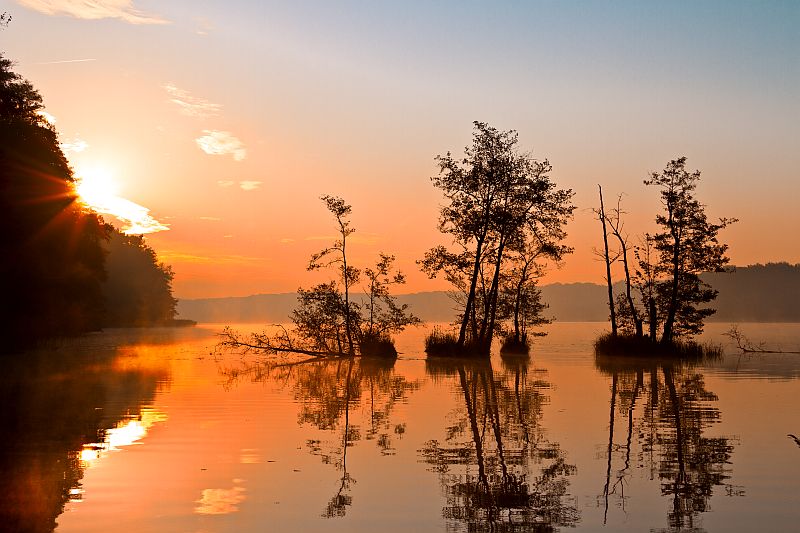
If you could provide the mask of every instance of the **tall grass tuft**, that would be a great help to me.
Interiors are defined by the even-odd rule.
[[[600,336],[594,343],[595,353],[599,355],[614,356],[651,357],[672,358],[690,360],[696,360],[719,359],[722,354],[722,348],[718,345],[679,340],[666,343],[653,341],[648,337],[641,337],[633,335],[614,335],[607,333]]]

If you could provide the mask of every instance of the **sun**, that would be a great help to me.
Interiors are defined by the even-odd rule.
[[[81,202],[94,211],[101,214],[113,216],[124,225],[122,231],[127,234],[142,234],[168,230],[168,225],[163,224],[151,216],[148,209],[120,196],[120,187],[113,174],[107,168],[99,166],[81,167],[75,171],[76,180],[75,189]]]
[[[119,186],[112,174],[107,168],[99,166],[93,167],[81,168],[76,171],[77,182],[75,189],[83,203],[99,212],[103,212],[113,204],[115,199],[119,198]]]

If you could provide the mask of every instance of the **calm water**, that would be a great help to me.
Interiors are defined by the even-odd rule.
[[[0,446],[2,490],[0,525],[12,531],[150,531],[201,532],[228,531],[562,531],[796,531],[800,510],[800,446],[786,434],[800,434],[800,355],[777,354],[740,357],[731,349],[722,361],[698,365],[594,357],[590,342],[606,325],[565,323],[549,327],[550,336],[537,341],[531,359],[493,357],[490,361],[427,361],[420,352],[424,330],[409,331],[397,341],[402,356],[393,364],[354,359],[289,365],[291,359],[265,363],[256,357],[214,353],[216,326],[181,329],[108,331],[10,363],[0,378],[3,438]],[[752,339],[788,350],[800,350],[800,325],[743,324],[740,329]],[[726,325],[710,325],[704,339],[723,342]]]

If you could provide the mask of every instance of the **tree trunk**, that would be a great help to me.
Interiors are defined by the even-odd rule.
[[[494,331],[496,316],[498,295],[499,291],[499,277],[501,269],[503,255],[505,244],[505,237],[501,237],[498,247],[494,273],[491,287],[489,293],[489,310],[488,317],[483,318],[487,325],[483,329],[481,337],[482,345],[487,351],[491,349],[491,343]]]
[[[611,332],[612,336],[616,336],[618,331],[614,304],[612,281],[611,274],[611,263],[609,253],[606,222],[602,192],[602,187],[598,185],[600,200],[600,218],[603,230],[604,252],[604,256],[606,267],[606,272],[609,306],[611,325]]]
[[[674,243],[673,254],[673,275],[669,305],[662,335],[662,343],[667,343],[672,341],[673,337],[673,330],[677,307],[678,293],[680,273],[680,256],[681,234],[679,230],[677,234],[673,232]]]
[[[477,285],[477,281],[480,270],[480,266],[483,238],[477,240],[474,266],[468,295],[464,313],[459,333],[458,342],[458,346],[463,347],[465,343],[467,326],[468,326],[471,314],[474,314],[475,297],[475,293]]]
[[[345,325],[348,348],[348,352],[352,355],[354,352],[354,346],[352,338],[350,309],[349,298],[349,280],[346,257],[346,232],[344,227],[342,227],[342,250],[343,270],[345,301]]]

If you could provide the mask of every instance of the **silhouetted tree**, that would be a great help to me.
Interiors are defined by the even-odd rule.
[[[542,300],[541,290],[538,286],[538,280],[542,273],[541,266],[535,261],[540,257],[539,250],[533,250],[523,247],[509,257],[511,264],[504,277],[499,297],[500,303],[500,316],[511,323],[505,334],[501,351],[516,352],[528,352],[528,335],[542,336],[546,333],[529,330],[551,323],[552,319],[544,317],[543,312],[548,306]]]
[[[158,261],[155,251],[146,244],[143,236],[125,235],[107,224],[107,231],[110,236],[106,261],[107,278],[103,284],[103,291],[106,311],[103,320],[103,326],[143,326],[168,325],[173,321],[176,311],[177,300],[172,296],[172,282],[174,274],[170,266]]]
[[[392,270],[395,257],[381,252],[374,268],[365,268],[364,273],[368,281],[368,285],[365,290],[367,298],[364,307],[367,312],[361,334],[360,346],[362,353],[371,349],[376,353],[381,351],[381,346],[391,342],[389,337],[390,333],[402,331],[407,325],[417,325],[421,321],[408,310],[408,304],[398,305],[395,297],[390,294],[390,285],[400,285],[405,283],[405,276],[399,271]]]
[[[12,62],[0,55],[0,216],[4,230],[0,235],[0,277],[4,302],[0,309],[0,320],[12,337],[4,339],[3,348],[16,338],[30,341],[38,338],[79,333],[100,327],[102,311],[102,291],[105,230],[99,217],[77,204],[72,171],[59,146],[56,130],[39,114],[43,109],[41,97],[31,84],[12,71]]]
[[[344,318],[344,324],[347,343],[346,348],[349,354],[355,353],[354,330],[356,326],[354,322],[354,314],[351,310],[351,304],[349,294],[350,286],[358,282],[360,275],[360,270],[352,266],[348,267],[346,249],[347,237],[356,231],[350,225],[348,218],[352,210],[351,206],[347,204],[340,198],[326,195],[320,198],[325,202],[328,209],[336,218],[341,238],[336,240],[332,246],[313,255],[308,266],[308,270],[314,270],[335,264],[340,264],[340,280],[343,286]]]
[[[473,146],[465,148],[464,158],[455,158],[450,152],[437,158],[440,170],[438,175],[432,178],[434,185],[442,191],[449,203],[440,209],[439,230],[452,236],[460,251],[452,252],[441,246],[431,249],[420,263],[423,270],[432,278],[441,273],[462,293],[464,309],[460,321],[457,343],[461,349],[468,345],[481,353],[488,353],[497,325],[501,281],[509,253],[526,246],[540,248],[543,257],[558,260],[571,249],[558,244],[565,236],[563,228],[574,209],[570,202],[573,191],[556,189],[548,174],[552,168],[547,160],[539,161],[517,151],[518,134],[513,131],[502,132],[481,122],[474,122]]]
[[[397,356],[390,334],[402,331],[405,327],[419,323],[419,319],[409,312],[407,304],[398,306],[389,289],[390,285],[405,283],[403,273],[392,269],[394,257],[381,252],[375,267],[364,270],[369,283],[365,291],[368,301],[360,303],[352,301],[351,290],[360,281],[361,270],[347,263],[347,237],[355,231],[348,219],[352,209],[340,197],[322,196],[329,210],[336,218],[341,238],[336,240],[333,245],[313,255],[308,266],[309,271],[333,266],[338,272],[337,279],[317,285],[310,290],[298,289],[298,306],[292,313],[293,330],[281,329],[276,335],[258,334],[243,336],[228,327],[223,331],[221,347],[263,350],[267,352],[296,352],[314,356],[363,355]],[[368,317],[364,317],[362,307],[367,307]]]
[[[608,298],[609,313],[611,325],[611,335],[616,336],[618,331],[615,309],[615,305],[613,293],[613,284],[611,270],[612,260],[609,249],[607,227],[608,221],[605,212],[602,190],[602,186],[598,185],[600,202],[600,207],[598,212],[598,216],[602,226],[604,247],[603,252],[603,256],[606,272],[606,279]]]
[[[685,169],[686,157],[670,161],[661,173],[654,172],[644,183],[658,187],[665,213],[657,216],[656,221],[662,230],[653,236],[654,245],[660,256],[657,268],[668,278],[657,285],[657,291],[665,315],[662,332],[662,342],[670,342],[676,334],[694,335],[702,331],[703,319],[714,313],[714,309],[698,307],[715,299],[717,292],[698,278],[701,272],[721,272],[730,259],[725,255],[728,245],[718,242],[718,232],[736,220],[721,218],[717,224],[709,222],[705,213],[705,206],[696,199],[694,192],[700,177],[700,171],[689,172]]]

